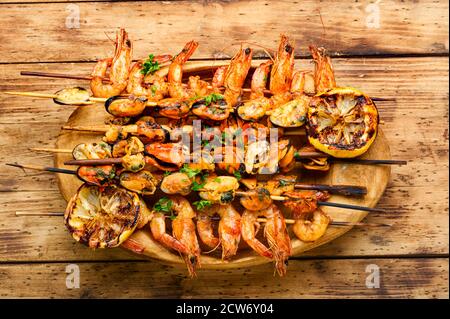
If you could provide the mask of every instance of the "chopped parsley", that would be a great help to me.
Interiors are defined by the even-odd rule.
[[[212,93],[204,98],[205,104],[207,106],[220,100],[221,100],[225,98],[220,94]]]
[[[281,187],[286,186],[289,184],[289,183],[284,180],[279,180],[279,186],[283,186]]]
[[[156,90],[157,92],[157,87],[154,85],[152,85],[151,88],[152,96],[155,96]]]
[[[204,182],[202,183],[198,183],[197,181],[193,181],[191,188],[191,190],[195,191],[199,191],[203,188],[205,184]]]
[[[153,209],[158,212],[168,213],[172,213],[172,207],[173,201],[166,197],[162,197],[154,204]]]
[[[161,68],[158,62],[156,61],[154,61],[154,55],[152,54],[150,54],[147,60],[144,62],[143,67],[141,71],[141,73],[145,75],[150,74],[152,74]],[[153,93],[153,88],[152,91]]]
[[[219,183],[221,183],[221,179],[218,177],[217,176],[214,180],[214,182]]]
[[[187,178],[192,178],[201,173],[201,170],[199,169],[194,169],[190,168],[187,164],[183,164],[185,165],[180,169],[180,172],[185,174],[189,177]]]
[[[233,174],[236,179],[239,180],[242,178],[241,173],[239,171],[235,171]]]
[[[198,210],[203,210],[203,209],[212,205],[212,202],[208,200],[202,200],[194,202],[193,203],[193,204],[196,208]]]
[[[165,171],[164,173],[164,177],[165,177],[171,174],[171,172],[169,171]]]

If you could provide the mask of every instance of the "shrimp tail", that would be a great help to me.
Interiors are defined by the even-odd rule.
[[[190,278],[193,278],[197,276],[196,272],[196,268],[201,266],[200,265],[199,259],[197,256],[191,255],[183,255],[183,258],[187,267]]]

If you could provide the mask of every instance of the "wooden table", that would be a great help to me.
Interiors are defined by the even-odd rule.
[[[52,165],[52,156],[29,152],[28,147],[52,147],[63,123],[73,111],[72,107],[56,105],[50,100],[1,96],[0,117],[0,297],[143,297],[148,298],[171,297],[195,298],[228,297],[307,298],[448,298],[448,222],[448,49],[448,2],[431,0],[370,2],[300,1],[116,2],[94,1],[71,4],[59,0],[41,1],[0,0],[0,53],[0,90],[20,90],[53,92],[63,87],[88,84],[79,81],[24,77],[19,76],[20,70],[34,70],[80,74],[89,74],[95,60],[110,55],[113,48],[105,33],[112,37],[117,26],[125,27],[134,41],[136,57],[144,57],[151,53],[176,53],[189,38],[201,42],[194,59],[229,58],[235,48],[229,44],[247,41],[275,49],[280,32],[284,32],[296,38],[298,59],[295,65],[303,69],[312,68],[306,46],[311,43],[325,46],[332,55],[339,85],[351,84],[374,96],[396,98],[395,102],[378,103],[384,131],[391,142],[391,151],[394,158],[408,160],[408,166],[393,167],[391,181],[379,206],[390,210],[390,214],[371,214],[366,221],[393,223],[392,228],[355,228],[331,243],[292,259],[285,279],[273,275],[272,265],[228,271],[201,270],[196,280],[187,279],[185,268],[172,268],[119,249],[92,251],[73,241],[65,229],[61,217],[15,217],[15,211],[63,211],[65,205],[52,174],[22,171],[2,165],[7,162],[16,162]],[[75,263],[80,269],[80,289],[66,288],[66,266]],[[372,268],[380,267],[380,288],[367,288],[366,282]],[[79,11],[79,28],[69,28],[77,25],[69,18]],[[265,53],[255,46],[257,57]]]

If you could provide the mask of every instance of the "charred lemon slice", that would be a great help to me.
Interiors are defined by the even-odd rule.
[[[101,188],[84,184],[72,198],[69,202],[65,212],[65,224],[72,235],[74,239],[92,248],[109,248],[118,246],[122,243],[132,234],[136,227],[139,220],[141,205],[140,200],[138,195],[120,188],[114,187]]]
[[[308,112],[308,138],[310,143],[317,149],[332,156],[339,158],[350,158],[358,156],[366,152],[377,136],[378,123],[379,119],[377,108],[371,99],[363,93],[353,88],[347,87],[335,88],[319,94],[312,98]]]

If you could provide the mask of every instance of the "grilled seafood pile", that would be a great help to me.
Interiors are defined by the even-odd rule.
[[[66,89],[55,102],[63,104],[87,104],[104,99],[105,109],[112,117],[106,124],[103,137],[95,143],[81,143],[72,150],[74,160],[87,160],[77,171],[77,175],[84,183],[69,202],[65,214],[65,223],[74,239],[92,248],[133,247],[127,240],[137,228],[149,232],[155,241],[183,258],[191,277],[201,265],[202,255],[218,253],[222,260],[231,260],[243,249],[250,249],[273,262],[280,277],[286,274],[288,260],[292,253],[291,240],[312,242],[322,238],[332,220],[317,204],[331,197],[326,191],[298,191],[294,185],[298,181],[297,170],[327,171],[330,167],[329,157],[356,157],[366,152],[377,135],[378,111],[370,97],[356,89],[336,86],[332,64],[324,49],[309,46],[315,66],[314,72],[296,70],[294,65],[295,45],[287,36],[282,35],[275,57],[252,68],[253,49],[241,46],[229,62],[216,68],[211,79],[202,79],[198,76],[183,76],[186,63],[194,55],[199,43],[190,40],[176,55],[149,55],[148,59],[132,62],[132,43],[126,31],[122,29],[117,33],[114,57],[98,60],[91,75],[90,87],[92,94],[81,88]],[[306,139],[288,134],[289,129],[305,127]],[[320,151],[323,156],[300,156]],[[276,202],[276,196],[287,196],[287,200]],[[286,224],[286,217],[295,220],[291,227]],[[244,89],[245,83],[250,83],[250,89]]]

